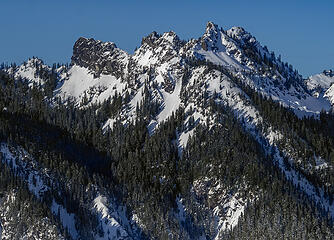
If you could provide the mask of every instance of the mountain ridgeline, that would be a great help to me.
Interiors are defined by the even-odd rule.
[[[71,64],[48,66],[40,59],[34,57],[21,65],[0,65],[0,238],[5,239],[258,239],[332,239],[334,235],[334,117],[332,107],[334,103],[333,72],[329,70],[305,79],[291,66],[259,43],[255,37],[239,26],[225,30],[208,21],[204,34],[199,39],[181,40],[173,31],[160,34],[154,32],[143,38],[140,47],[130,54],[118,48],[115,43],[80,37],[74,44]]]

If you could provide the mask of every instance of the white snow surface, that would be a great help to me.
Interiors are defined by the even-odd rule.
[[[51,207],[51,210],[55,216],[58,216],[58,213],[61,221],[61,222],[64,228],[68,230],[69,233],[73,239],[78,239],[78,233],[75,226],[75,216],[72,212],[71,214],[67,212],[67,211],[63,206],[58,204],[53,200]]]
[[[234,59],[227,54],[225,49],[226,48],[221,45],[220,46],[220,51],[203,51],[205,50],[199,48],[196,52],[205,58],[205,60],[206,60],[218,65],[222,65],[228,67],[233,67],[239,69],[243,69],[243,66],[242,66]]]
[[[163,98],[164,102],[163,109],[159,114],[157,118],[158,123],[160,123],[162,122],[172,115],[172,113],[176,111],[179,107],[181,102],[180,95],[182,85],[180,80],[179,79],[176,83],[174,91],[171,93],[169,93],[163,90],[162,91]]]
[[[102,75],[98,78],[94,78],[94,75],[86,68],[81,67],[74,64],[68,72],[68,77],[63,76],[62,81],[58,85],[55,91],[55,95],[60,97],[64,100],[73,98],[79,103],[86,97],[90,103],[94,103],[101,102],[115,95],[116,91],[121,94],[125,88],[125,84],[115,77],[110,75]]]
[[[177,197],[176,201],[177,205],[178,217],[179,221],[184,223],[186,219],[186,209],[182,202],[183,200],[182,198],[178,197]]]
[[[103,231],[103,237],[98,234],[94,238],[98,240],[117,239],[124,239],[131,238],[127,232],[132,230],[126,217],[126,211],[125,207],[120,206],[116,207],[111,204],[107,197],[102,195],[98,195],[93,202],[94,206],[93,207],[98,213],[100,221],[100,225]]]
[[[332,105],[333,107],[334,105],[334,85],[332,84],[330,88],[325,92],[324,97],[328,98],[330,102]]]

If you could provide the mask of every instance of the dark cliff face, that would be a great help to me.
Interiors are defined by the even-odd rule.
[[[119,78],[122,77],[122,73],[125,67],[128,56],[125,52],[117,48],[115,44],[111,42],[104,42],[97,40],[80,37],[75,43],[73,49],[72,64],[87,68],[93,72],[97,78],[100,74],[109,74],[114,75]]]

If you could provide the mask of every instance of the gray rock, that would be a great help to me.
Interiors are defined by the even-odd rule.
[[[123,60],[128,58],[128,54],[121,50],[117,48],[116,44],[111,42],[103,42],[92,38],[88,39],[89,38],[80,37],[75,43],[73,49],[72,64],[87,68],[93,72],[97,78],[100,74],[111,74],[116,76],[117,78],[122,77],[122,70],[126,67]]]

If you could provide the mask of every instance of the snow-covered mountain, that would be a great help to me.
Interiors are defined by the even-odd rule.
[[[177,109],[181,102],[177,100],[182,94],[180,89],[186,90],[189,86],[180,83],[189,72],[194,73],[199,69],[190,64],[195,61],[206,61],[218,66],[222,66],[253,89],[280,102],[285,106],[290,107],[300,116],[318,115],[322,109],[328,111],[331,105],[326,97],[319,97],[319,93],[314,92],[318,87],[329,88],[332,78],[323,74],[313,76],[306,83],[302,80],[302,76],[288,64],[283,62],[265,47],[258,42],[255,37],[240,27],[233,27],[228,30],[223,30],[213,23],[208,21],[204,35],[199,39],[193,39],[187,42],[183,41],[173,32],[168,32],[161,35],[155,32],[143,38],[141,46],[131,55],[118,48],[115,43],[95,40],[81,37],[76,42],[73,48],[72,64],[70,68],[65,70],[61,67],[57,69],[59,77],[57,86],[54,92],[54,97],[60,97],[64,100],[72,99],[79,104],[83,104],[101,102],[118,93],[124,96],[130,94],[130,108],[134,108],[144,98],[140,95],[146,82],[156,99],[166,109],[161,116],[165,118],[171,115],[167,113],[171,108],[167,98],[171,97],[177,102],[173,103],[173,110]],[[43,73],[51,71],[51,67],[44,65],[40,59],[33,59],[13,70],[8,70],[18,78],[26,78],[29,82],[44,85]],[[130,109],[127,114],[133,115]],[[330,99],[330,94],[325,95]]]
[[[272,52],[258,42],[255,37],[241,27],[236,27],[226,30],[209,21],[201,38],[183,42],[173,31],[160,34],[154,32],[143,38],[140,46],[132,55],[118,48],[115,43],[81,37],[75,42],[70,66],[49,67],[36,57],[19,66],[9,68],[5,71],[17,81],[27,82],[29,87],[37,87],[49,93],[45,100],[53,107],[73,103],[77,109],[85,109],[118,98],[122,101],[101,125],[104,133],[113,129],[117,121],[126,127],[140,118],[144,118],[150,137],[154,135],[166,121],[180,111],[185,114],[180,126],[176,131],[176,140],[172,143],[177,146],[180,159],[190,140],[200,126],[207,126],[209,130],[221,124],[221,116],[214,109],[214,104],[228,108],[245,131],[261,145],[265,153],[271,156],[275,166],[280,170],[289,182],[328,213],[330,218],[334,218],[334,204],[305,175],[310,174],[319,169],[331,169],[333,165],[312,152],[307,163],[300,164],[302,153],[295,151],[293,143],[296,139],[304,143],[298,136],[289,135],[270,122],[259,105],[252,98],[253,92],[279,103],[284,107],[291,108],[298,117],[309,116],[319,117],[321,110],[329,111],[334,103],[334,78],[332,72],[326,72],[311,77],[306,80],[290,65],[284,62]],[[247,181],[242,183],[236,192],[224,187],[221,181],[213,177],[194,179],[191,189],[192,199],[209,217],[210,233],[212,238],[219,239],[229,230],[234,228],[247,207],[257,199],[256,190],[249,190]],[[145,229],[145,225],[140,217],[140,211],[129,216],[124,205],[113,203],[113,199],[97,193],[89,202],[90,211],[97,216],[100,232],[94,235],[95,239],[105,239],[116,236],[123,239],[137,238],[136,232]],[[67,212],[66,208],[55,202],[50,211],[59,212],[69,221],[60,223],[68,230],[73,239],[78,239],[75,216]],[[173,215],[182,226],[186,220],[186,216],[191,215],[186,200],[179,196],[176,201],[177,211],[171,210],[168,214]],[[22,170],[31,191],[38,197],[40,190],[47,191],[50,186],[37,180],[37,187],[30,184],[31,173],[35,178],[43,180],[36,169],[26,173]],[[2,145],[1,152],[8,158],[12,157],[7,145]],[[248,200],[243,197],[242,192],[249,192]],[[43,174],[48,183],[52,182],[47,175]],[[19,147],[17,152],[24,153]],[[163,183],[163,176],[159,183]],[[203,233],[198,229],[199,235]],[[290,167],[295,166],[298,170]]]
[[[322,72],[322,73],[311,76],[307,79],[305,80],[307,87],[313,95],[314,96],[318,98],[324,98],[329,100],[332,106],[334,103],[334,90],[332,86],[334,82],[334,73],[330,70],[326,71],[326,70]]]
[[[311,76],[306,80],[306,84],[309,90],[311,91],[315,91],[314,93],[318,96],[320,93],[325,92],[329,89],[334,81],[334,75],[331,70],[329,71],[325,71],[322,73]]]

